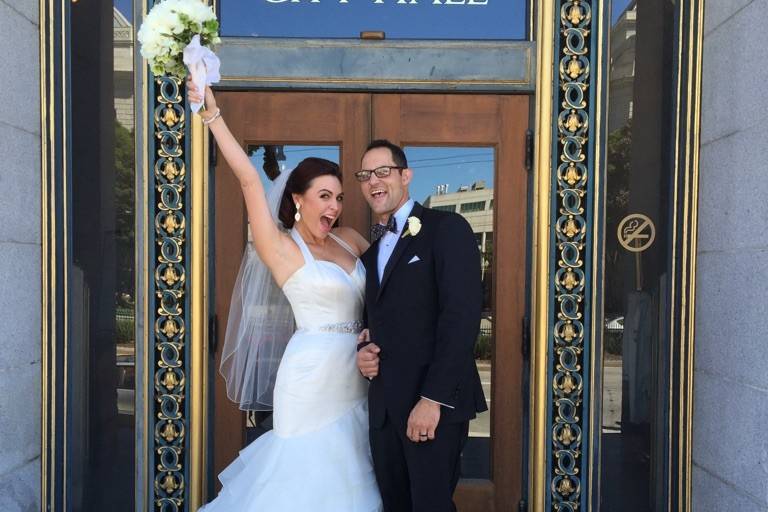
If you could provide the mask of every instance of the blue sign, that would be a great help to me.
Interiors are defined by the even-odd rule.
[[[384,32],[386,39],[475,40],[518,40],[527,38],[528,4],[527,0],[220,0],[221,32],[223,36],[319,38],[358,38],[362,32]]]

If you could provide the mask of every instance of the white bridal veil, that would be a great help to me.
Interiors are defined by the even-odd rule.
[[[260,259],[251,243],[247,243],[233,291],[220,367],[220,372],[226,381],[228,398],[237,403],[242,410],[271,410],[273,406],[273,393],[277,370],[286,346],[295,329],[294,315],[285,295],[276,284],[269,270]],[[267,196],[268,205],[274,221],[282,229],[282,224],[277,217],[282,196],[291,171],[283,171],[277,178]]]

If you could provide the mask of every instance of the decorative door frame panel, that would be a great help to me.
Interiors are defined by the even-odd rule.
[[[676,89],[675,172],[672,252],[673,257],[671,309],[677,312],[669,326],[671,363],[670,432],[670,473],[673,477],[670,484],[668,510],[690,511],[692,507],[691,491],[692,485],[692,435],[694,370],[693,361],[695,334],[694,329],[697,239],[698,225],[698,198],[701,110],[702,59],[704,27],[704,0],[682,1],[678,17],[679,40],[678,44]],[[678,345],[673,344],[675,339],[680,341]]]
[[[153,79],[152,91],[157,98],[154,103],[153,124],[154,135],[150,155],[153,170],[150,188],[154,192],[151,196],[149,216],[154,226],[153,235],[154,241],[149,252],[153,278],[151,289],[156,291],[149,296],[150,323],[153,327],[151,340],[146,353],[146,378],[153,383],[147,396],[153,396],[148,409],[153,442],[146,464],[153,468],[153,489],[155,508],[179,509],[184,503],[187,479],[185,474],[187,426],[186,402],[187,378],[185,360],[189,313],[189,302],[186,283],[189,254],[187,239],[188,167],[185,161],[184,132],[186,117],[181,98],[178,81],[168,78]]]
[[[64,471],[66,430],[66,382],[64,375],[69,328],[68,308],[68,240],[70,236],[67,219],[67,177],[70,171],[68,148],[67,110],[61,100],[67,96],[69,90],[63,77],[68,66],[69,54],[61,41],[66,40],[67,30],[66,21],[67,3],[63,1],[40,0],[40,58],[41,172],[41,236],[42,240],[41,297],[42,314],[41,381],[41,509],[62,510],[65,503],[66,476]]]
[[[166,511],[195,510],[204,502],[203,484],[205,479],[206,456],[208,329],[208,289],[207,279],[208,257],[208,192],[207,167],[204,163],[207,143],[201,121],[191,115],[184,99],[183,87],[179,80],[168,77],[153,77],[149,96],[154,100],[152,117],[153,143],[149,144],[150,196],[148,216],[154,229],[145,228],[147,233],[154,233],[147,260],[150,278],[147,290],[149,323],[152,327],[150,341],[146,340],[145,405],[148,423],[146,459],[144,466],[152,467],[152,477],[146,483],[153,509]]]
[[[601,268],[595,254],[601,254],[600,175],[596,174],[600,133],[599,107],[605,100],[598,91],[605,65],[596,55],[601,47],[604,10],[602,3],[571,1],[544,3],[539,26],[539,46],[542,74],[546,59],[551,68],[538,84],[539,109],[537,113],[538,133],[548,132],[538,144],[536,211],[537,236],[533,294],[534,340],[534,390],[533,431],[536,437],[532,452],[545,457],[536,461],[530,496],[535,510],[582,510],[588,507],[590,476],[594,474],[594,459],[590,433],[593,406],[590,393],[596,386],[593,377],[596,324],[601,312],[596,308]]]

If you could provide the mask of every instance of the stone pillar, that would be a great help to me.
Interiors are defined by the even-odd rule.
[[[768,420],[768,382],[765,377],[768,354],[766,342],[768,303],[764,294],[768,269],[768,240],[765,234],[768,223],[768,162],[764,154],[768,144],[768,134],[764,126],[768,110],[765,93],[768,71],[765,61],[768,33],[765,29],[768,0],[707,1],[705,12],[700,190],[697,271],[695,375],[693,433],[693,510],[697,512],[732,510],[768,510],[768,437],[764,434]]]
[[[3,41],[0,56],[0,140],[0,305],[0,510],[6,512],[40,510],[41,397],[41,203],[39,61],[39,2],[35,0],[0,0],[0,31]]]

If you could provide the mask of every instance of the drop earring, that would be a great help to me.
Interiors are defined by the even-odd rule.
[[[301,219],[300,209],[300,205],[299,203],[295,203],[296,208],[296,212],[294,216],[295,222],[299,222]]]

